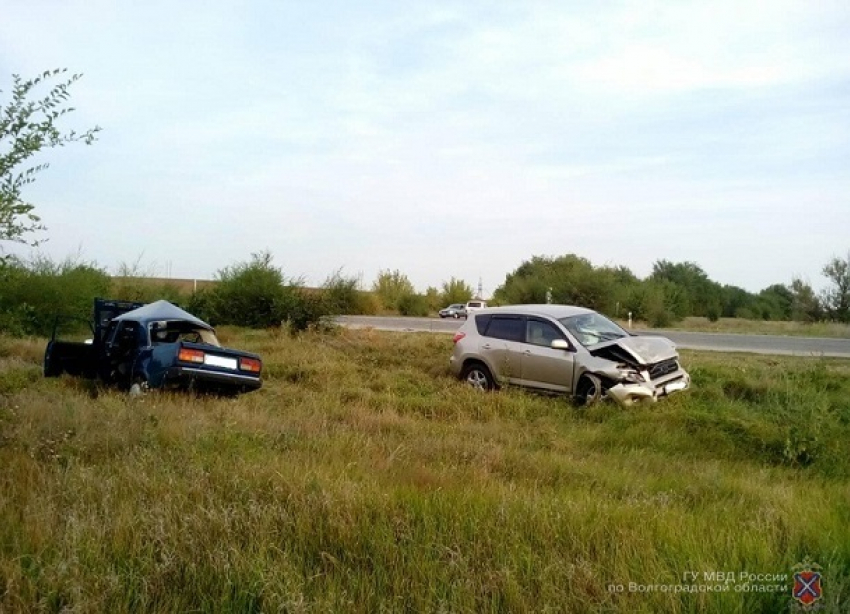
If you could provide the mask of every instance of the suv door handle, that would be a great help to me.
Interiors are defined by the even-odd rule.
[[[491,345],[488,343],[487,343],[482,346],[483,349],[491,349]]]

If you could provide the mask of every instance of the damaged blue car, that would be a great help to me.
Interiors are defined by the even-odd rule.
[[[239,393],[261,388],[262,360],[257,354],[221,347],[212,326],[168,301],[162,300],[148,304],[95,298],[94,321],[91,325],[93,338],[83,343],[57,340],[57,326],[46,348],[44,360],[44,376],[57,377],[64,373],[98,380],[138,393],[153,389],[180,389],[207,390],[224,393]]]

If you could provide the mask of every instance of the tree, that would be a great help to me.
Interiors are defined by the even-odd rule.
[[[449,281],[442,283],[441,302],[445,305],[456,303],[467,303],[473,296],[473,289],[468,283],[452,276]]]
[[[721,316],[726,317],[736,317],[740,318],[751,317],[753,313],[752,306],[757,298],[753,294],[740,287],[732,285],[724,285],[721,289],[722,308],[721,312]]]
[[[409,295],[415,294],[415,290],[412,284],[406,276],[398,270],[380,270],[376,280],[373,284],[372,289],[373,293],[379,298],[383,308],[390,310],[399,310],[400,301]]]
[[[659,260],[653,264],[653,271],[650,278],[657,281],[666,280],[676,284],[681,290],[681,305],[677,314],[682,317],[689,315],[706,316],[716,320],[722,309],[722,287],[716,282],[712,281],[701,267],[693,262],[672,263],[666,260]]]
[[[57,124],[62,117],[73,111],[73,107],[67,106],[70,86],[81,78],[81,74],[74,74],[66,79],[64,75],[68,69],[57,69],[25,81],[18,75],[14,75],[10,101],[0,108],[0,241],[10,241],[34,245],[39,242],[26,239],[27,234],[43,229],[38,216],[33,213],[34,205],[22,200],[21,193],[24,186],[34,181],[37,174],[49,166],[45,163],[24,167],[27,160],[44,149],[63,146],[69,143],[81,141],[89,145],[96,139],[96,135],[101,129],[96,126],[81,133],[60,131]],[[45,96],[33,99],[39,86],[57,78],[64,80],[54,85]]]
[[[823,304],[830,317],[841,322],[850,322],[850,251],[845,259],[835,257],[824,267],[822,272],[834,285],[823,292]]]
[[[791,313],[791,318],[796,321],[807,322],[813,322],[821,319],[823,315],[820,302],[810,284],[800,278],[794,278],[791,283],[790,290],[792,296]]]
[[[437,288],[429,285],[424,295],[429,311],[439,311],[444,305],[441,294]]]
[[[535,256],[524,262],[513,272],[507,275],[505,283],[494,291],[494,299],[506,304],[545,303],[550,296],[553,303],[572,304],[588,307],[606,313],[615,314],[617,302],[625,300],[628,286],[633,276],[626,268],[595,267],[586,259],[573,254],[568,254],[557,257]]]
[[[774,284],[759,292],[757,304],[761,309],[761,318],[767,320],[790,320],[792,316],[794,297],[792,290],[788,287],[782,284]]]

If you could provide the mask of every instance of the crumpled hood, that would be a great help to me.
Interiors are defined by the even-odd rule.
[[[625,351],[631,359],[625,362],[635,361],[642,365],[648,365],[678,356],[675,346],[670,340],[663,337],[651,336],[633,336],[615,340],[609,343],[597,346],[590,350],[591,355],[613,359],[627,358],[618,356]]]

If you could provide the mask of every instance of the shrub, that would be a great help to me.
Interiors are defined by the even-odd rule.
[[[214,300],[213,291],[207,287],[196,291],[192,293],[188,300],[186,308],[189,312],[203,320],[210,322],[216,321],[216,316],[213,304]]]
[[[656,328],[663,328],[672,325],[674,321],[673,315],[662,306],[652,306],[645,315],[645,319],[650,326]]]
[[[645,320],[650,326],[661,328],[671,325],[676,319],[673,309],[670,307],[664,284],[656,282],[647,282],[633,287],[626,304],[628,310],[632,312],[635,318]]]
[[[219,271],[219,283],[206,293],[197,293],[193,298],[194,305],[201,308],[212,323],[219,324],[229,324],[254,328],[278,327],[286,321],[293,331],[306,329],[329,313],[325,303],[320,297],[305,292],[299,280],[286,280],[281,270],[272,264],[272,255],[268,252],[254,253],[250,261],[235,264]]]
[[[0,333],[15,337],[21,337],[26,336],[32,327],[32,322],[34,318],[34,310],[32,306],[25,303],[18,305],[5,307],[0,313]]]
[[[406,276],[398,270],[393,271],[385,270],[381,270],[371,289],[380,301],[383,308],[389,310],[399,310],[400,301],[406,296],[414,294],[415,290],[412,284]]]
[[[118,266],[116,275],[112,277],[108,297],[129,301],[148,303],[163,299],[179,305],[185,304],[189,297],[179,290],[175,285],[162,280],[157,280],[156,270],[154,266],[143,268],[140,259],[132,264],[122,263]]]
[[[81,262],[75,258],[68,258],[58,264],[43,256],[38,256],[28,261],[10,260],[0,268],[0,284],[4,288],[0,298],[0,332],[19,335],[50,335],[58,314],[86,320],[91,319],[93,298],[107,294],[111,282],[106,272],[92,263]]]
[[[424,295],[413,293],[402,295],[398,302],[398,310],[401,315],[408,316],[427,316],[429,311],[428,301]]]
[[[313,327],[321,325],[329,314],[326,302],[321,295],[316,294],[296,286],[287,286],[278,307],[278,314],[281,324],[285,324],[293,333],[306,330]]]
[[[453,301],[445,302],[438,290],[432,286],[427,288],[424,297],[429,312],[436,312],[446,305],[451,304],[451,302],[462,302],[460,301]]]
[[[748,307],[740,307],[736,309],[734,317],[741,319],[756,319],[754,312]]]
[[[322,287],[324,300],[329,313],[337,315],[362,313],[362,302],[361,293],[358,288],[359,284],[359,279],[355,277],[343,277],[341,270],[337,270],[326,280]]]
[[[377,315],[381,310],[381,306],[380,299],[371,292],[362,290],[358,292],[357,311],[353,313],[364,315]]]

